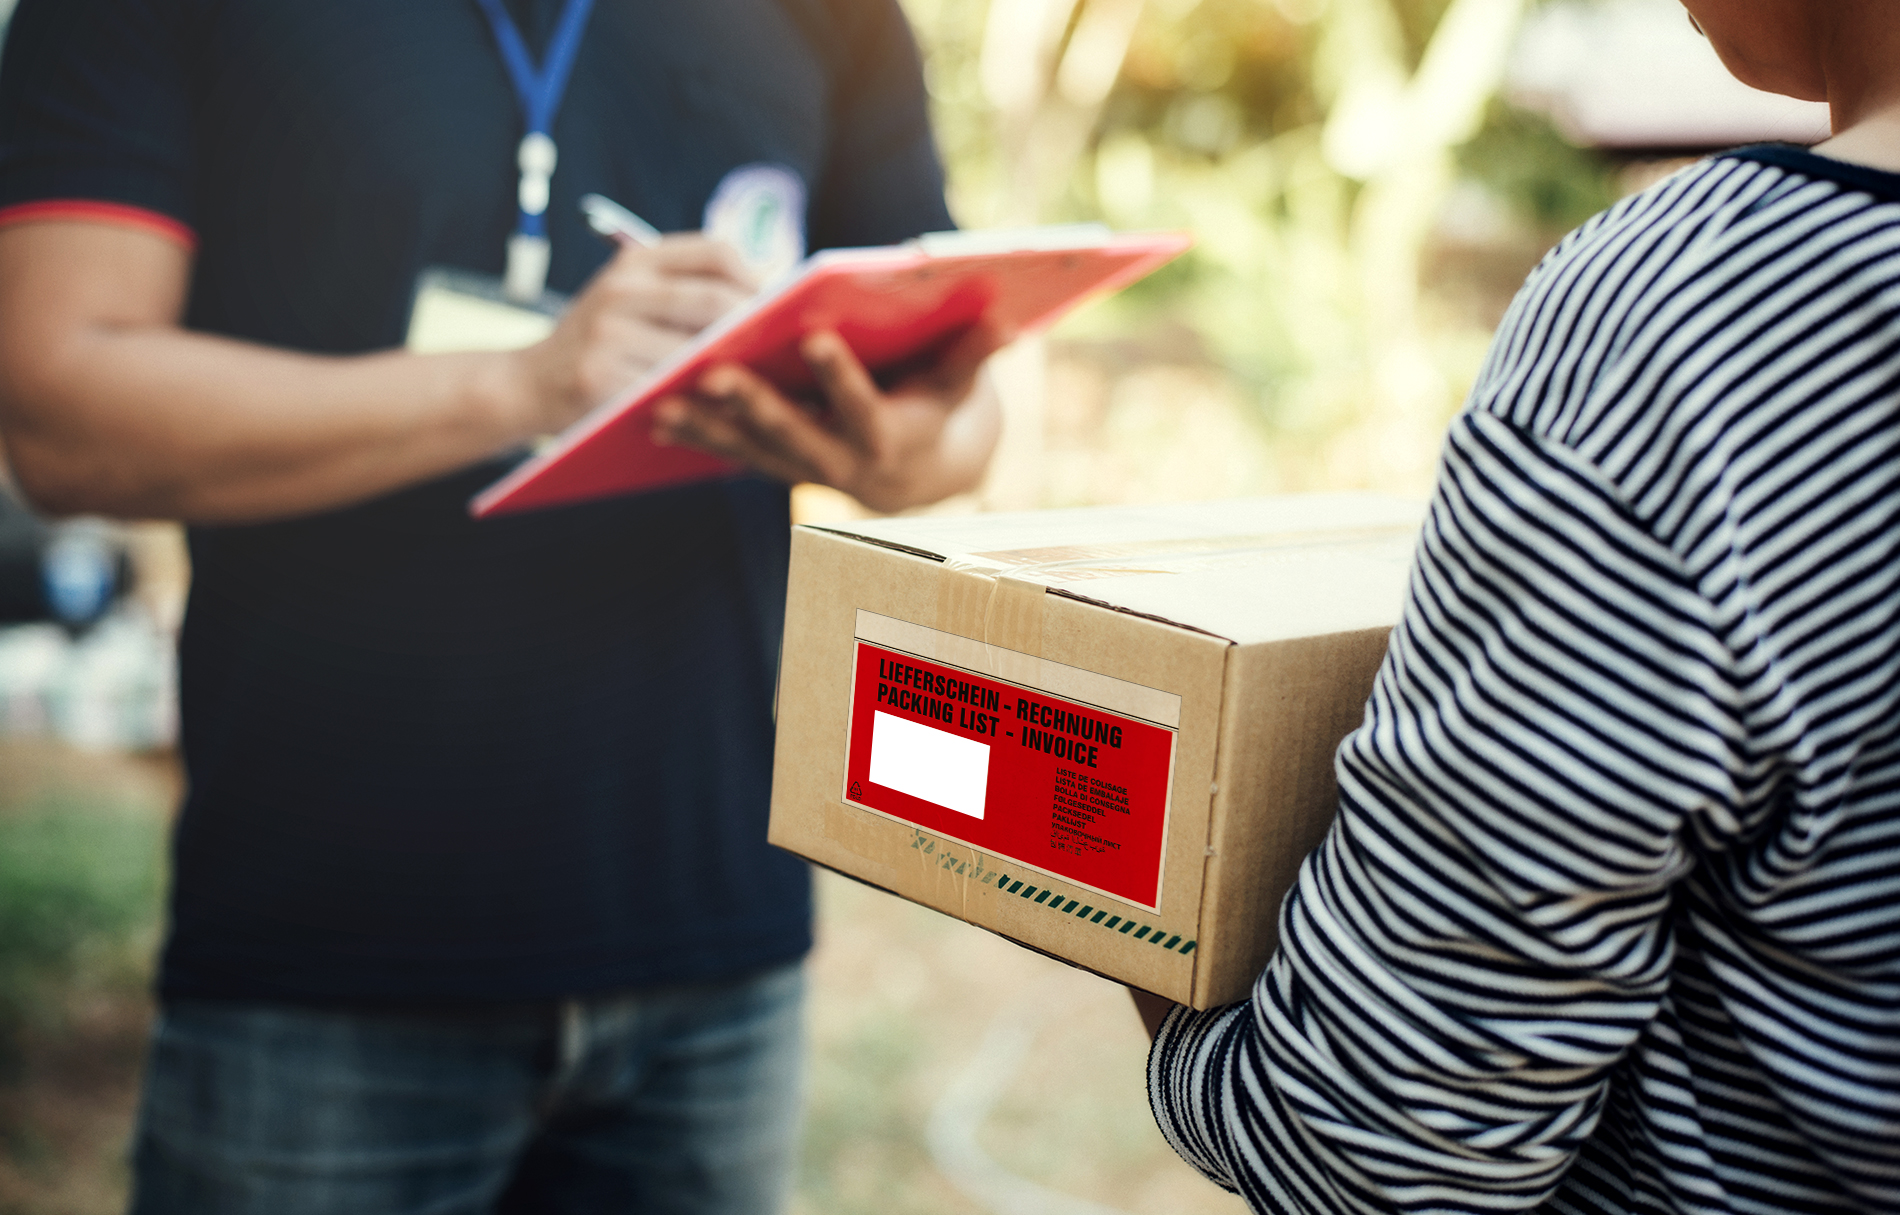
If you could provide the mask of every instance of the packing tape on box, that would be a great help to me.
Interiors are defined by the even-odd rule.
[[[1034,656],[1041,656],[1045,587],[1041,584],[1007,576],[990,576],[966,570],[945,569],[939,584],[935,627],[941,631],[981,641],[990,646]]]
[[[1198,567],[1256,559],[1263,555],[1317,548],[1335,549],[1347,545],[1386,546],[1402,541],[1406,559],[1419,530],[1413,526],[1388,525],[1213,537],[1196,537],[990,551],[955,555],[946,559],[946,569],[1054,585],[1136,575],[1181,573]]]

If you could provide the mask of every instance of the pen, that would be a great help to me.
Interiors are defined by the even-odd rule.
[[[662,239],[662,233],[646,221],[624,207],[597,193],[589,193],[579,198],[579,206],[590,228],[603,238],[623,240],[646,247],[658,245]]]

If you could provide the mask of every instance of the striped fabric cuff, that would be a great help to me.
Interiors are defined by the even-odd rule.
[[[0,207],[0,227],[43,221],[74,221],[106,224],[143,230],[179,245],[189,251],[196,251],[197,235],[189,226],[163,213],[132,205],[84,199],[48,199]]]

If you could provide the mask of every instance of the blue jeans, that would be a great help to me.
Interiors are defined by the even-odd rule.
[[[673,987],[626,996],[505,1010],[406,1014],[178,1000],[163,1009],[154,1037],[134,1155],[134,1215],[451,1215],[642,1212],[675,1215],[767,1215],[780,1209],[788,1195],[803,1087],[802,968],[796,965],[737,982]]]

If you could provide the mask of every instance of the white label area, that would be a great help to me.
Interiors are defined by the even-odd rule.
[[[880,711],[874,713],[869,778],[875,783],[978,819],[984,818],[990,751],[989,745]]]

